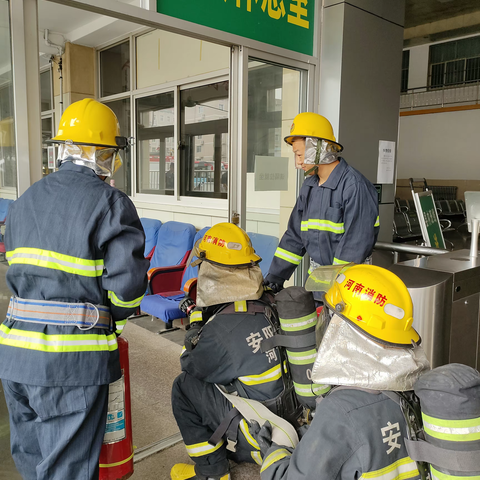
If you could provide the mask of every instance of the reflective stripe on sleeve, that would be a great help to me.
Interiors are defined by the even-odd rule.
[[[348,264],[349,262],[338,259],[334,257],[333,261],[333,265],[341,265]]]
[[[186,350],[186,347],[184,346],[183,345],[180,355],[181,357]]]
[[[246,422],[243,418],[240,422],[240,429],[248,443],[254,448],[257,450],[260,450],[258,443],[250,433]]]
[[[396,480],[404,480],[416,478],[419,474],[416,463],[410,457],[406,457],[390,465],[381,469],[375,471],[363,473],[360,479]]]
[[[294,352],[287,349],[287,354],[289,363],[296,365],[305,365],[310,364],[314,362],[317,356],[317,350],[316,348],[306,351]]]
[[[376,227],[380,226],[380,223],[379,216],[377,216],[376,221],[374,225],[374,227]]]
[[[326,393],[330,390],[331,386],[330,385],[308,384],[299,384],[293,381],[295,391],[299,396],[308,397],[312,397],[322,395]]]
[[[202,311],[200,310],[195,310],[191,313],[190,318],[190,324],[194,323],[195,322],[201,321],[203,320]]]
[[[93,352],[108,351],[113,351],[118,348],[116,334],[105,335],[99,334],[57,335],[49,335],[42,333],[9,328],[4,325],[0,325],[0,344],[14,347],[47,352],[61,353],[87,351]]]
[[[282,374],[281,369],[281,365],[279,364],[274,367],[261,374],[256,375],[244,376],[238,377],[238,380],[247,385],[257,385],[274,381],[278,380]]]
[[[291,454],[288,450],[284,449],[278,449],[273,452],[265,458],[261,469],[261,473],[262,473],[273,464],[278,461],[284,458],[291,456]]]
[[[121,334],[127,322],[127,319],[118,321],[115,322],[116,328],[116,332],[119,336]]]
[[[144,296],[143,294],[139,297],[131,301],[126,302],[118,298],[116,294],[112,291],[108,291],[108,297],[113,305],[124,308],[134,308],[139,306]]]
[[[284,319],[280,318],[281,328],[282,330],[291,332],[292,331],[298,331],[307,329],[315,325],[317,320],[317,315],[316,311],[303,317],[299,317],[298,319]]]
[[[211,454],[220,448],[224,443],[223,439],[219,441],[217,445],[213,446],[207,442],[203,442],[196,444],[190,445],[186,445],[187,452],[190,457],[198,457]]]
[[[342,234],[345,232],[344,223],[337,223],[326,220],[320,219],[309,219],[301,222],[301,230],[304,231],[313,230],[326,231],[331,232],[337,234]]]
[[[302,256],[297,255],[282,248],[278,247],[275,253],[275,256],[295,265],[299,265],[302,259]]]
[[[104,268],[104,264],[103,259],[95,260],[89,260],[62,254],[56,252],[34,248],[18,248],[12,251],[6,252],[7,259],[10,265],[17,265],[22,264],[57,270],[73,274],[90,277],[97,277],[102,275]]]
[[[480,417],[463,420],[447,420],[435,418],[422,413],[424,428],[425,432],[432,437],[443,440],[459,442],[474,441],[480,440]]]
[[[256,464],[261,465],[262,465],[262,457],[260,452],[258,451],[253,451],[251,452],[250,452],[252,457]]]

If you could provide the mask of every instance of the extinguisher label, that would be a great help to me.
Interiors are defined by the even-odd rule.
[[[124,377],[123,376],[117,381],[109,385],[108,409],[106,427],[103,444],[118,442],[126,437],[125,422],[125,398]]]

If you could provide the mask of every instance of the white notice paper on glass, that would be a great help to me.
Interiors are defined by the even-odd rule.
[[[387,141],[379,141],[379,155],[378,160],[377,179],[377,183],[382,184],[393,184],[394,180],[395,147],[395,142]]]
[[[255,155],[255,162],[254,172],[255,176],[254,191],[288,191],[288,171],[289,157],[279,157],[263,156]]]

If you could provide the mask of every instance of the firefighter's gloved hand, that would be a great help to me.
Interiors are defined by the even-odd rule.
[[[266,454],[268,450],[272,445],[272,427],[269,421],[266,421],[261,428],[259,424],[256,420],[250,420],[250,425],[249,430],[251,435],[254,437],[258,444],[263,458],[265,458]]]
[[[273,294],[276,294],[280,292],[284,288],[283,285],[275,283],[265,283],[265,290],[268,291],[268,290],[272,291]]]
[[[184,298],[179,304],[179,309],[188,316],[189,316],[190,312],[196,307],[196,305],[192,298],[187,294],[186,293]]]
[[[186,333],[184,343],[185,348],[187,351],[191,351],[194,349],[198,342],[199,338],[200,327],[202,327],[198,324],[194,323]]]

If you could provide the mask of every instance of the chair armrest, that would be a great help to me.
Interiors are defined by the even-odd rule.
[[[195,302],[196,302],[197,290],[197,278],[192,278],[185,283],[183,290],[187,296],[188,295]]]
[[[149,270],[148,275],[149,280],[148,285],[148,290],[149,294],[155,294],[177,290],[181,290],[181,282],[186,265],[183,264],[173,266],[156,268]]]

